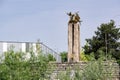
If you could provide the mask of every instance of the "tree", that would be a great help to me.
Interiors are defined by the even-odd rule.
[[[83,47],[85,51],[85,54],[89,54],[93,52],[96,58],[99,58],[99,56],[101,52],[105,54],[103,55],[107,55],[110,54],[117,59],[120,59],[120,41],[119,43],[120,35],[120,28],[118,28],[115,26],[115,22],[112,20],[111,19],[109,23],[104,23],[99,26],[101,27],[96,28],[99,30],[95,31],[95,36],[92,37],[92,39],[86,39],[86,40],[88,44]]]
[[[67,62],[67,52],[63,51],[65,52],[62,52],[60,53],[62,62]]]

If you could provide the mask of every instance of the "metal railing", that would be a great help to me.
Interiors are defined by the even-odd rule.
[[[39,44],[40,46],[40,50],[43,51],[41,52],[45,54],[49,54],[53,55],[53,56],[56,60],[56,62],[61,62],[61,58],[60,54],[49,47],[44,44],[40,42],[39,43],[35,42],[24,42],[10,41],[0,41],[0,53],[4,53],[4,52],[8,51],[11,46],[14,46],[14,51],[19,51],[28,52],[32,46],[35,52],[36,50],[36,44]]]

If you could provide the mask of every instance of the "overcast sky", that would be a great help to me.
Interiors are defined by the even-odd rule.
[[[115,20],[117,27],[120,27],[120,0],[0,0],[0,41],[18,41],[22,42],[27,41],[34,42],[38,39],[45,44],[54,50],[61,52],[62,51],[67,51],[68,44],[67,40],[68,24],[69,17],[65,14],[68,12],[75,12],[79,11],[79,14],[81,18],[82,22],[80,27],[81,31],[80,30],[81,41],[81,45],[82,47],[85,43],[85,39],[87,38],[91,38],[94,34],[94,31],[96,31],[98,26],[102,23],[106,23],[110,21],[110,19],[111,19]]]

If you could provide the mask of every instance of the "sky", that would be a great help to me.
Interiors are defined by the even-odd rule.
[[[69,18],[66,13],[68,12],[72,12],[74,13],[78,11],[81,18],[82,22],[80,26],[80,43],[82,48],[85,44],[85,39],[90,38],[94,35],[94,31],[98,30],[97,29],[97,27],[99,27],[101,23],[107,23],[112,19],[116,22],[116,26],[119,27],[120,27],[120,0],[0,0],[0,41],[10,41],[29,42],[35,42],[39,39],[41,40],[39,41],[45,44],[54,50],[58,52],[67,51],[68,49],[68,22]]]

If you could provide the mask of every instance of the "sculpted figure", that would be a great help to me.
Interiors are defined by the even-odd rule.
[[[80,19],[79,14],[78,16],[78,12],[77,12],[74,14],[73,15],[70,11],[69,13],[66,14],[70,17],[69,23],[74,23],[81,22]]]

